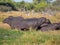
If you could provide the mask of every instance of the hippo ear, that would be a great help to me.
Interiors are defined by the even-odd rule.
[[[13,16],[11,16],[7,17],[11,20],[13,19]]]

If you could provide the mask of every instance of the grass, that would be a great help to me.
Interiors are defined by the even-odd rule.
[[[15,16],[13,17],[20,16],[21,16],[25,18],[34,18],[35,17],[36,18],[45,17],[51,21],[52,23],[55,22],[60,22],[60,13],[58,13],[54,16],[47,15],[43,15],[39,13],[35,14],[33,14],[30,12],[28,17],[27,14],[24,12],[20,12],[12,11],[10,12],[0,12],[0,28],[4,28],[8,29],[6,28],[10,29],[10,26],[7,24],[2,23],[3,20],[9,16]]]
[[[12,16],[16,17],[17,16],[21,16],[25,18],[32,18],[37,17],[35,18],[45,17],[51,20],[51,22],[56,22],[60,22],[60,18],[59,20],[60,16],[59,18],[60,14],[60,13],[57,13],[56,16],[45,15],[39,14],[41,13],[34,14],[33,15],[30,11],[29,16],[24,12],[19,12],[14,11],[10,12],[0,12],[0,22],[3,22],[1,21],[9,16]],[[59,21],[57,21],[57,20],[58,20]]]
[[[7,24],[3,24],[5,23],[0,22],[0,28],[9,29],[10,29],[10,26]]]
[[[28,17],[24,12],[17,12],[13,11],[11,12],[0,12],[0,45],[60,45],[60,31],[59,30],[57,31],[48,31],[44,32],[40,31],[37,31],[30,29],[30,31],[24,31],[13,29],[15,30],[11,30],[9,25],[7,24],[2,23],[3,20],[9,16],[21,16],[25,18],[30,18],[37,17],[35,18],[45,17],[49,19],[50,19],[51,22],[60,22],[60,16],[59,18],[60,14],[56,14],[55,16],[44,15],[40,14],[40,13],[35,15],[31,13],[30,12]]]
[[[0,28],[0,45],[60,45],[60,32],[59,34],[60,31],[50,31],[46,32],[36,31],[32,30],[34,31],[26,31],[16,30],[12,30],[4,29]]]

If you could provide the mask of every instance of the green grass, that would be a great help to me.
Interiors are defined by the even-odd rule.
[[[36,31],[32,30],[34,31],[24,31],[16,30],[12,30],[4,29],[0,28],[0,45],[60,45],[60,35],[59,31],[51,31],[53,32],[50,31],[46,32]]]

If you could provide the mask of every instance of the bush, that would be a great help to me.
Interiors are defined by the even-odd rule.
[[[48,5],[45,1],[41,1],[39,4],[35,5],[35,11],[44,11],[45,7],[46,9]]]
[[[15,6],[11,4],[13,3],[8,3],[0,2],[0,11],[6,12],[8,11],[12,11],[12,10],[16,11],[18,10],[14,7]]]

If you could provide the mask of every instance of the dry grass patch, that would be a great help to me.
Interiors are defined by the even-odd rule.
[[[0,28],[10,29],[10,26],[7,24],[3,24],[5,23],[0,22]]]
[[[6,18],[9,16],[15,16],[13,17],[20,16],[21,16],[25,18],[35,18],[46,17],[48,20],[49,18],[52,23],[55,22],[60,22],[60,18],[59,20],[60,16],[59,17],[60,13],[56,14],[55,16],[47,15],[43,15],[39,13],[35,14],[33,14],[30,12],[28,16],[25,12],[21,12],[17,11],[18,12],[14,11],[10,11],[12,12],[0,12],[0,22],[1,22]],[[7,26],[7,24],[0,23],[0,27],[3,27],[6,28],[10,26]]]

